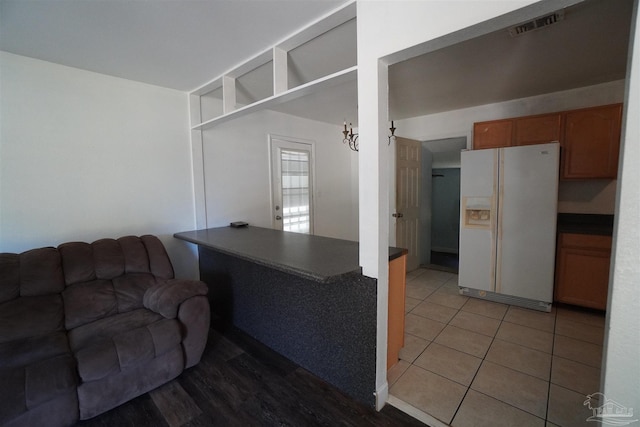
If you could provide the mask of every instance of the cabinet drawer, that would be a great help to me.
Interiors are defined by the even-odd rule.
[[[579,233],[560,233],[560,247],[570,247],[584,249],[598,249],[610,251],[612,243],[612,237],[605,235],[577,234]]]

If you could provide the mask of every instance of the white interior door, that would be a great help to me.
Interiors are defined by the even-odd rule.
[[[419,141],[397,137],[396,142],[396,212],[394,213],[396,230],[396,246],[408,249],[407,264],[407,272],[419,267],[419,229],[421,162],[421,146]]]
[[[273,228],[285,231],[313,234],[313,144],[270,137],[271,153],[272,219]]]

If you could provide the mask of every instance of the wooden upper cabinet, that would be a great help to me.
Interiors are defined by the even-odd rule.
[[[513,127],[513,119],[507,119],[505,120],[500,120],[474,123],[473,142],[473,149],[479,149],[498,148],[511,146]]]
[[[565,122],[563,144],[563,154],[562,179],[577,179],[592,178],[613,179],[617,178],[617,173],[621,127],[622,104],[605,106],[565,112]]]
[[[515,119],[514,141],[514,145],[518,146],[525,145],[540,144],[560,141],[561,133],[561,113],[555,113],[549,114],[526,117]]]
[[[617,179],[618,164],[621,130],[622,104],[609,105],[562,112],[474,123],[473,136],[473,149],[481,149],[538,144],[559,141],[562,147],[561,179]]]

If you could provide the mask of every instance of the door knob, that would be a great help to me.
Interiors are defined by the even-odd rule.
[[[274,218],[277,220],[282,220],[282,217],[279,215],[278,215]]]
[[[402,218],[403,216],[403,214],[399,212],[397,213],[392,214],[393,217],[398,218]]]

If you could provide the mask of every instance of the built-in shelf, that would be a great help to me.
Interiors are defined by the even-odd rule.
[[[288,68],[287,81],[289,89],[305,84],[322,77],[357,65],[357,49],[356,42],[357,36],[356,19],[352,19],[295,48],[288,51],[287,62]]]
[[[205,122],[192,126],[192,130],[204,130],[226,122],[263,109],[268,109],[277,105],[297,99],[328,88],[348,82],[357,80],[357,65],[348,69],[340,71],[333,74],[299,86],[278,95],[274,95],[270,97],[237,109],[233,111],[211,119]]]
[[[356,3],[352,1],[321,18],[265,51],[248,60],[190,93],[191,125],[192,130],[204,130],[262,109],[268,109],[347,82],[355,82],[357,77],[356,22]]]

